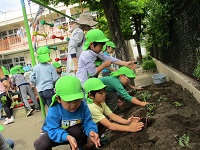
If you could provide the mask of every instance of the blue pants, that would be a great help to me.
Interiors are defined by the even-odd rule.
[[[54,94],[54,89],[50,89],[43,91],[39,92],[39,95],[42,99],[45,104],[47,104],[48,108],[49,107],[52,101],[52,98],[55,93]]]

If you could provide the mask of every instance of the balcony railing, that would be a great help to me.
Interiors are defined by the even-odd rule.
[[[27,47],[28,49],[28,40],[26,36],[26,35],[24,36],[17,36],[9,37],[4,39],[0,39],[0,51],[5,51],[15,49],[15,48],[20,49],[24,49],[24,47]],[[63,38],[70,37],[70,33],[69,32],[54,28],[53,30],[46,30],[47,36],[46,38],[38,35],[36,36],[32,36],[32,41],[34,44],[35,40],[34,38],[36,38],[37,45],[45,45],[56,43],[62,41],[59,39],[52,39],[51,37],[52,35],[61,36],[61,35],[65,37]],[[62,40],[65,41],[65,40],[66,39]]]

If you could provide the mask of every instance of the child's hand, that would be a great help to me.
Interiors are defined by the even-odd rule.
[[[76,139],[72,136],[71,135],[67,135],[67,138],[66,139],[68,140],[71,147],[71,150],[78,150],[78,147]]]
[[[110,67],[111,63],[111,61],[109,60],[107,60],[104,62],[103,63],[105,67]]]
[[[132,132],[136,132],[141,130],[144,125],[141,121],[140,123],[137,117],[136,119],[132,119],[134,120],[130,123],[129,127],[129,131]]]
[[[137,68],[137,64],[133,64],[135,63],[133,61],[130,61],[126,62],[125,66],[131,69],[136,69]]]
[[[92,131],[89,133],[91,141],[93,141],[96,147],[97,148],[102,145],[100,145],[100,140],[98,134],[93,131]]]
[[[138,120],[139,122],[140,118],[138,117],[137,117],[132,116],[127,119],[127,124],[131,123],[133,120]]]
[[[141,101],[140,106],[147,106],[145,105],[150,103],[149,102],[142,102]]]

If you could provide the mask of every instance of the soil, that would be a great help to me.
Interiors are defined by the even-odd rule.
[[[154,103],[154,107],[150,114],[149,121],[146,125],[141,131],[134,133],[111,131],[109,137],[110,135],[110,140],[101,150],[156,150],[154,149],[161,150],[184,150],[191,149],[196,150],[200,149],[200,142],[199,144],[200,136],[200,105],[199,103],[188,90],[184,89],[179,85],[173,82],[170,82],[157,85],[150,85],[140,92],[148,92],[151,94],[150,98],[146,98],[148,102]],[[146,118],[147,114],[147,108],[133,105],[127,102],[115,113],[122,115],[126,118],[130,117],[131,115],[138,116],[142,118]],[[189,139],[188,146],[183,140],[183,146],[181,146],[178,140],[185,134]],[[134,92],[138,99],[142,100],[141,93],[139,97],[138,92]],[[177,106],[173,103],[180,104],[183,106]],[[143,119],[144,122],[147,119]]]

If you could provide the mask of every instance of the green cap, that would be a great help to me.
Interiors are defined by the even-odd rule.
[[[21,65],[18,65],[14,67],[16,71],[15,73],[25,73],[25,71]]]
[[[107,41],[109,42],[105,42],[107,43],[104,45],[102,50],[105,51],[107,46],[114,48],[116,48],[115,44],[111,41]]]
[[[3,71],[4,75],[9,75],[9,71],[3,66],[1,66],[1,67]]]
[[[37,56],[38,54],[37,58],[40,63],[45,63],[50,61],[50,55],[49,57],[50,51],[48,48],[49,47],[43,46],[41,47],[39,47],[37,51]]]
[[[97,29],[91,29],[93,30],[89,30],[86,35],[86,42],[84,44],[84,50],[87,50],[90,44],[90,43],[95,42],[106,42],[110,40],[108,39],[107,39],[103,32],[101,30]]]
[[[78,78],[74,76],[66,75],[68,76],[64,76],[58,79],[55,85],[56,94],[52,97],[52,102],[50,106],[52,106],[57,100],[56,101],[56,96],[60,96],[62,100],[68,102],[73,101],[75,100],[84,98],[84,96],[82,90],[81,84]]]
[[[61,66],[61,64],[57,62],[53,62],[52,65],[56,68],[60,68]]]
[[[89,93],[91,91],[95,91],[100,90],[106,87],[106,85],[104,85],[104,84],[100,79],[96,78],[91,78],[87,80],[86,80],[84,84],[84,89],[86,93]]]
[[[3,129],[4,131],[4,128],[1,124],[0,126],[0,133]]]
[[[106,85],[104,85],[104,84],[100,79],[96,78],[91,78],[87,80],[86,80],[83,87],[85,91],[86,95],[85,98],[86,96],[86,102],[89,104],[93,103],[93,100],[88,97],[88,93],[92,91],[95,91],[100,90],[106,87]]]
[[[17,71],[16,71],[15,67],[12,67],[10,70],[11,75],[16,74]]]
[[[126,67],[122,67],[120,68],[116,71],[111,73],[110,76],[116,76],[116,77],[122,74],[126,75],[128,78],[135,78],[136,76],[137,75],[133,72],[134,71]]]

